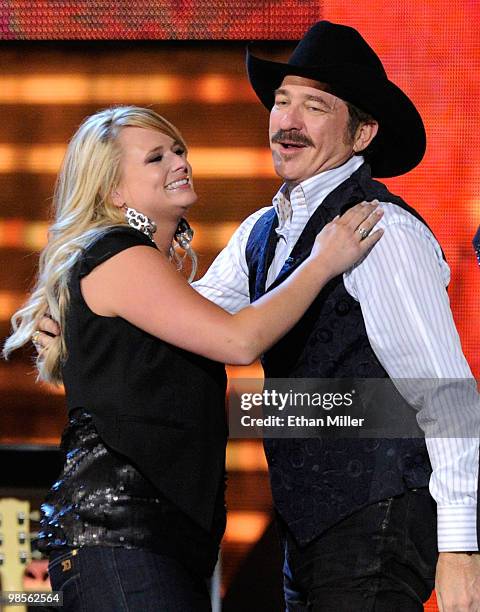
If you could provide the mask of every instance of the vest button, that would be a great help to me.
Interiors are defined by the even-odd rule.
[[[346,301],[348,300],[341,300],[336,304],[335,309],[336,313],[340,316],[344,316],[349,313],[350,309],[350,304]]]

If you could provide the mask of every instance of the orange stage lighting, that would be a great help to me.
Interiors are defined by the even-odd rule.
[[[270,520],[269,514],[264,512],[244,511],[230,511],[227,518],[227,526],[224,538],[224,542],[233,542],[249,544],[256,542],[261,536],[265,530]]]
[[[100,104],[125,103],[129,100],[134,100],[139,104],[173,104],[183,102],[194,102],[216,104],[255,102],[256,98],[252,90],[245,86],[244,79],[239,83],[238,77],[221,74],[207,74],[199,76],[176,76],[164,74],[126,74],[122,75],[100,74],[88,74],[64,74],[10,75],[2,76],[2,87],[0,91],[0,104],[35,104],[39,105],[56,104]]]
[[[270,149],[266,148],[242,147],[196,147],[189,149],[189,158],[194,169],[194,176],[198,178],[274,178],[275,174],[272,165]],[[24,172],[29,173],[58,173],[65,151],[65,145],[57,144],[41,145],[37,144],[25,145],[4,144],[0,144],[0,173]]]
[[[0,219],[0,248],[16,248],[31,251],[40,251],[47,243],[49,222],[45,221],[28,221],[24,219]],[[229,239],[237,227],[237,224],[232,222],[215,223],[203,222],[195,222],[193,225],[195,233],[194,244],[195,249],[201,252],[206,250],[210,251],[220,251],[227,243]]]
[[[261,441],[257,440],[230,440],[227,447],[227,471],[244,471],[251,472],[267,470],[267,465],[265,455]]]

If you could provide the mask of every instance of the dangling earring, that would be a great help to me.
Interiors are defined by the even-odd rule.
[[[125,202],[122,207],[125,212],[125,217],[128,225],[142,232],[153,242],[153,235],[156,231],[157,227],[154,221],[144,214],[137,211],[134,208],[128,207]]]
[[[175,241],[179,244],[179,246],[185,250],[187,249],[193,238],[194,232],[188,222],[185,218],[181,218],[176,229],[174,237]]]
[[[181,218],[177,226],[174,236],[174,240],[185,252],[181,258],[174,248],[173,241],[170,247],[170,259],[174,261],[177,266],[177,270],[181,270],[183,266],[183,262],[188,252],[194,263],[193,266],[196,271],[196,256],[190,246],[190,244],[193,238],[194,232],[188,222],[185,218]]]

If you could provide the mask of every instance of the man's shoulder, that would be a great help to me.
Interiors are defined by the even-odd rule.
[[[406,209],[392,202],[382,202],[380,204],[384,212],[383,216],[378,224],[378,228],[391,229],[396,227],[417,234],[430,241],[437,243],[437,240],[428,226],[413,214]]]
[[[396,203],[385,201],[381,201],[380,203],[384,213],[382,220],[382,225],[386,226],[394,224],[401,224],[408,225],[415,227],[425,226],[415,215]]]
[[[378,244],[379,248],[374,250],[377,257],[382,257],[385,250],[393,249],[397,252],[402,252],[406,258],[415,257],[418,253],[418,249],[428,249],[436,258],[443,268],[446,266],[441,246],[428,226],[409,211],[394,203],[388,202],[379,202],[384,212],[383,216],[376,227],[384,229],[385,232]]]
[[[267,212],[273,208],[272,206],[266,206],[256,211],[243,220],[233,233],[230,238],[227,245],[224,250],[230,251],[238,251],[243,253],[252,229],[257,221]]]
[[[273,210],[273,205],[268,205],[270,206],[265,206],[257,210],[246,218],[242,223],[241,225],[248,225],[253,226],[259,218],[260,218],[266,213],[272,210]]]
[[[237,235],[248,236],[250,232],[258,220],[266,213],[272,210],[274,206],[270,205],[257,210],[242,221],[236,232]]]

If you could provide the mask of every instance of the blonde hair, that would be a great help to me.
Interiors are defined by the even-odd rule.
[[[106,109],[86,118],[70,141],[57,178],[53,200],[53,222],[49,229],[48,243],[40,255],[37,280],[30,296],[24,306],[14,313],[11,320],[13,332],[6,341],[3,350],[3,356],[7,359],[11,352],[29,342],[42,317],[47,313],[64,328],[69,296],[68,284],[71,271],[84,249],[111,227],[127,224],[123,211],[113,205],[110,194],[119,180],[120,149],[116,141],[121,129],[125,127],[138,127],[157,130],[177,141],[186,149],[186,145],[180,133],[172,124],[152,110],[133,106],[121,106]],[[37,356],[36,363],[40,379],[57,384],[62,382],[62,365],[67,355],[65,340],[63,333],[56,337],[46,352]],[[195,274],[196,260],[194,252],[188,247],[185,252],[192,258],[192,278]],[[181,260],[172,250],[172,254],[178,265]]]

